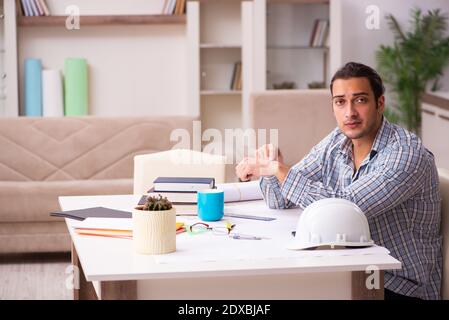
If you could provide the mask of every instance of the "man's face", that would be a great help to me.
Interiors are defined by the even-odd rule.
[[[375,97],[367,78],[361,77],[360,78],[338,79],[333,82],[333,93],[332,101],[334,114],[336,118],[338,126],[343,133],[350,139],[360,139],[366,137],[374,137],[380,124],[384,107],[384,96],[380,97],[376,106]]]

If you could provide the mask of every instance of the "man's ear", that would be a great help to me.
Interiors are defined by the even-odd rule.
[[[381,96],[380,96],[377,102],[377,108],[378,108],[380,113],[383,113],[384,112],[385,104],[385,96],[383,95]]]

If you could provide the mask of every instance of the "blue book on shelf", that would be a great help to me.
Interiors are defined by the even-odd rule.
[[[26,9],[28,14],[26,15],[29,16],[34,16],[33,10],[32,10],[30,2],[29,1],[31,0],[24,0]]]
[[[25,62],[25,116],[42,116],[43,109],[42,106],[42,67],[40,59],[26,59]]]
[[[215,187],[215,178],[190,177],[159,177],[153,181],[154,192],[174,191],[177,192],[189,192],[203,190],[207,189],[211,189]]]
[[[40,16],[39,11],[34,0],[28,0],[30,4],[34,16]]]
[[[28,9],[26,4],[26,0],[21,0],[21,5],[24,17],[25,16],[29,16],[29,14]]]

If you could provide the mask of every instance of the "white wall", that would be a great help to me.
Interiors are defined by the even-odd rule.
[[[388,0],[330,0],[341,4],[341,21],[334,21],[338,24],[341,24],[341,58],[340,65],[350,61],[356,61],[376,67],[375,52],[381,44],[390,45],[393,43],[393,36],[388,26],[385,16],[389,14],[393,14],[404,29],[408,29],[410,17],[410,9],[414,7],[419,7],[425,12],[430,9],[440,8],[449,16],[449,1],[447,0]],[[365,9],[371,5],[376,5],[380,10],[380,26],[379,30],[368,30],[365,26],[365,21],[368,16]],[[445,71],[445,76],[442,81],[443,86],[443,90],[449,90],[449,67]],[[333,63],[332,68],[334,69],[338,63]],[[331,69],[331,73],[336,71]]]

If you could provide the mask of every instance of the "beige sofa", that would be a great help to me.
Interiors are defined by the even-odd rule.
[[[279,147],[287,165],[292,165],[298,162],[309,152],[312,147],[320,141],[336,127],[336,122],[333,114],[331,100],[331,95],[329,89],[318,89],[314,90],[280,90],[260,92],[253,93],[250,97],[250,119],[252,127],[258,129],[279,129]]]
[[[133,157],[138,154],[152,153],[170,149],[175,142],[169,142],[170,133],[173,129],[184,128],[191,132],[193,118],[183,117],[139,117],[117,118],[85,117],[45,118],[0,118],[0,253],[70,251],[70,241],[63,219],[48,216],[51,211],[59,210],[58,196],[69,195],[129,194],[133,193]]]

